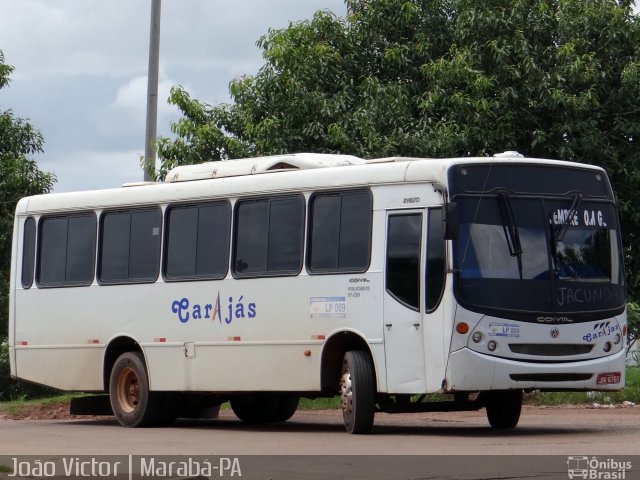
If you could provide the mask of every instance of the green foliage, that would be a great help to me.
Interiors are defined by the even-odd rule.
[[[25,196],[49,192],[55,180],[51,173],[41,171],[34,160],[30,158],[34,154],[42,152],[43,140],[42,134],[38,131],[26,120],[15,116],[11,110],[0,110],[0,342],[6,338],[8,316],[10,265],[14,214],[17,201]],[[0,348],[0,398],[10,389],[17,386],[13,383],[7,383],[8,365],[4,361],[2,350]],[[8,85],[13,68],[4,62],[4,56],[0,50],[0,89]]]
[[[8,401],[23,400],[30,397],[40,397],[46,394],[51,394],[51,390],[36,386],[12,380],[9,377],[10,368],[9,361],[9,351],[7,337],[0,335],[0,401]]]
[[[627,321],[628,329],[627,336],[628,340],[627,353],[629,353],[637,343],[638,339],[640,336],[640,304],[632,302],[627,304]],[[636,352],[636,360],[640,360],[640,357],[638,357]]]
[[[348,15],[342,19],[327,11],[318,11],[312,19],[272,31],[258,40],[266,64],[254,75],[237,78],[229,84],[233,103],[210,106],[193,99],[180,87],[174,88],[169,101],[180,108],[185,116],[172,127],[176,140],[159,139],[158,152],[162,160],[160,179],[175,165],[229,158],[303,151],[352,154],[367,158],[395,155],[426,157],[486,155],[515,149],[528,156],[578,161],[603,166],[610,175],[619,200],[630,294],[640,299],[640,256],[631,253],[640,250],[640,211],[637,200],[640,187],[640,110],[636,102],[640,95],[640,25],[629,0],[347,0]]]
[[[526,398],[528,404],[539,405],[589,404],[598,403],[603,405],[616,404],[620,404],[626,401],[640,404],[640,368],[636,367],[628,367],[626,371],[626,382],[625,387],[622,391],[616,392],[607,392],[603,391],[597,392],[535,392],[532,397]]]
[[[37,164],[30,156],[42,152],[43,140],[42,134],[24,119],[16,117],[11,110],[0,111],[0,334],[6,332],[7,325],[9,280],[11,248],[14,214],[17,201],[22,197],[50,191],[55,180],[52,174],[39,170]],[[4,63],[4,56],[0,50],[0,88],[8,85],[13,68]]]

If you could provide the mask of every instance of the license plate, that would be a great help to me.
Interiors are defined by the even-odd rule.
[[[599,373],[597,379],[597,384],[599,385],[616,384],[620,383],[621,379],[621,372],[607,372],[605,373]]]

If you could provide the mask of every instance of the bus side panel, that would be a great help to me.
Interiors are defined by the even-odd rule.
[[[15,336],[16,307],[15,305],[16,297],[16,290],[18,270],[18,258],[22,258],[22,243],[22,226],[25,221],[16,215],[14,222],[12,244],[11,270],[10,277],[9,304],[8,333],[9,356],[10,364],[10,375],[14,378],[16,375]]]
[[[39,289],[34,286],[29,289],[17,288],[15,298],[16,310],[19,320],[15,325],[15,337],[16,375],[22,379],[65,390],[103,390],[102,365],[104,353],[104,346],[98,335],[99,324],[104,320],[95,308],[84,308],[80,305],[97,306],[96,298],[99,286],[69,288]]]
[[[266,344],[243,344],[239,342],[230,342],[226,344],[209,344],[197,343],[189,347],[192,358],[185,358],[185,345],[169,347],[145,346],[145,352],[149,368],[151,390],[207,391],[216,392],[251,391],[319,391],[317,376],[312,373],[319,370],[320,353],[317,347],[311,348],[307,345]],[[305,357],[303,352],[307,349],[313,351],[309,357]]]
[[[19,377],[29,381],[67,391],[103,391],[102,372],[101,366],[104,350],[103,346],[75,346],[15,346],[16,362],[18,366],[17,373]]]
[[[350,330],[368,341],[381,341],[380,292],[382,286],[380,276],[365,274],[322,275],[309,276],[304,272],[297,277],[261,279],[227,279],[223,281],[155,284],[155,310],[148,315],[154,326],[137,332],[145,350],[152,390],[216,391],[320,391],[322,353],[325,341],[334,331]],[[123,298],[131,296],[130,287],[121,289]],[[367,284],[367,289],[356,294],[356,285]]]

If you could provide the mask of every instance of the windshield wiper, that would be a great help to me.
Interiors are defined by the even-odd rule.
[[[581,193],[577,192],[574,196],[570,207],[566,214],[562,223],[554,223],[553,218],[553,214],[551,214],[550,223],[550,234],[551,252],[554,271],[559,278],[560,274],[560,260],[558,257],[558,242],[561,242],[566,234],[573,218],[576,214],[580,203],[583,197]]]
[[[507,191],[502,191],[497,194],[500,210],[502,220],[502,224],[510,255],[517,258],[517,262],[519,275],[521,280],[523,279],[522,252],[523,254],[522,246],[520,240],[519,233],[509,195]]]
[[[554,243],[562,240],[567,232],[571,222],[571,220],[577,212],[578,207],[582,199],[582,193],[576,193],[574,197],[571,205],[565,217],[564,218],[564,222],[553,225],[551,229],[552,237],[551,239]]]

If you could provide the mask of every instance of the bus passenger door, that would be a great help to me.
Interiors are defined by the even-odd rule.
[[[389,393],[415,393],[424,392],[426,388],[425,368],[424,361],[422,300],[424,288],[423,284],[425,249],[425,210],[398,210],[387,212],[384,309],[384,336],[387,384]]]

